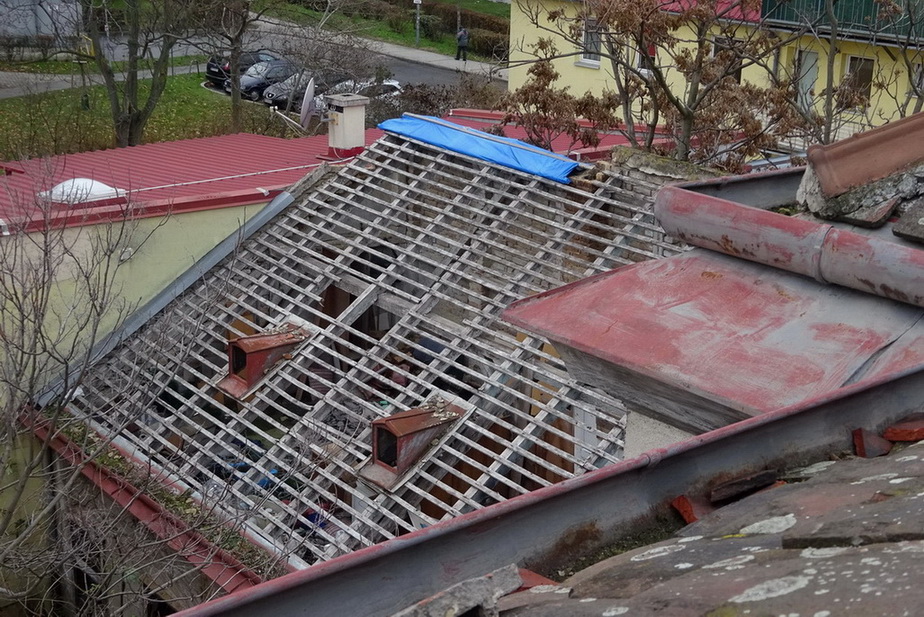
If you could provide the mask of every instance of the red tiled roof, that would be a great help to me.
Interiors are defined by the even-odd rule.
[[[884,178],[924,161],[924,113],[918,113],[828,145],[811,145],[808,150],[808,159],[826,196],[833,197],[844,193],[853,188],[859,187]]]
[[[733,21],[742,21],[756,23],[761,20],[761,7],[759,3],[748,2],[744,0],[716,0],[715,5],[715,14],[721,19]],[[690,9],[693,4],[700,0],[667,0],[661,4],[661,10],[674,13],[679,13]]]
[[[313,167],[321,164],[328,151],[328,138],[324,135],[294,139],[284,139],[251,134],[236,134],[224,136],[158,143],[125,148],[96,151],[0,164],[6,175],[0,175],[0,217],[7,225],[37,219],[41,211],[36,202],[36,194],[69,179],[88,178],[127,192],[138,216],[160,215],[167,211],[192,211],[264,202],[302,177]],[[77,209],[66,205],[55,205],[52,214],[57,223],[86,224],[121,215],[126,203],[124,198],[88,202]],[[366,143],[370,143],[382,135],[382,131],[373,129],[366,132]],[[33,221],[25,230],[41,227],[41,221]]]

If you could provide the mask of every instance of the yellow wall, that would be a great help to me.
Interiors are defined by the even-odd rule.
[[[194,264],[226,237],[238,231],[244,223],[267,204],[261,204],[196,212],[174,214],[164,217],[146,218],[126,223],[130,230],[120,248],[128,258],[116,267],[112,290],[122,298],[126,310],[130,311],[142,306]],[[78,248],[77,252],[92,251],[96,235],[107,233],[106,225],[93,225],[68,229],[65,244]],[[63,306],[74,301],[74,285],[72,278],[65,276],[59,278],[58,295]],[[111,314],[103,323],[101,335],[111,330],[125,315]]]
[[[849,56],[875,58],[874,79],[888,82],[885,90],[874,86],[869,107],[857,112],[845,112],[839,120],[842,127],[837,136],[844,137],[866,126],[880,124],[899,117],[898,101],[903,100],[909,89],[909,78],[898,50],[861,42],[841,40],[838,44],[839,52],[835,59],[834,74],[836,85],[844,77]],[[527,13],[552,9],[562,9],[574,15],[580,6],[576,3],[551,0],[513,0],[511,11],[511,67],[509,71],[508,89],[513,90],[523,85],[527,77],[528,64],[517,64],[534,59],[529,47],[541,37],[549,38],[552,34],[540,30],[531,23]],[[558,87],[568,87],[573,95],[581,95],[588,92],[599,95],[612,84],[612,70],[605,57],[598,64],[588,63],[578,55],[555,60],[554,65],[559,74]],[[788,45],[780,53],[778,70],[792,73],[798,48],[819,52],[819,72],[815,91],[817,107],[820,111],[820,99],[827,75],[827,41],[807,36]],[[759,85],[767,84],[767,74],[762,67],[752,66],[744,69],[742,73],[743,80]],[[675,94],[683,92],[685,85],[679,74],[668,71],[668,79]],[[576,49],[560,37],[556,42],[559,53],[573,53]],[[689,39],[691,34],[680,32],[680,38]]]

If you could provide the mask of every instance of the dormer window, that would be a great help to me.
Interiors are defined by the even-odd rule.
[[[306,323],[294,323],[290,321],[271,331],[230,340],[228,344],[229,374],[218,383],[219,389],[237,399],[242,399],[269,373],[278,362],[293,351],[314,333],[314,328]]]
[[[383,418],[372,421],[372,439],[373,453],[372,460],[361,470],[360,476],[385,489],[392,489],[403,475],[413,467],[432,446],[434,441],[447,432],[453,423],[463,415],[463,409],[436,396],[422,406]]]

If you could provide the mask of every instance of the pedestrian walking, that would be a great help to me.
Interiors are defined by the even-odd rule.
[[[456,60],[462,60],[467,62],[467,49],[469,41],[469,33],[464,27],[460,27],[456,35],[457,41],[457,49]]]

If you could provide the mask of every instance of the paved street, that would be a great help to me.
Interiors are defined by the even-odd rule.
[[[506,82],[507,71],[488,64],[474,61],[460,62],[451,57],[429,51],[375,41],[369,45],[385,58],[385,62],[399,82],[406,84],[456,84],[460,73],[484,75]],[[16,97],[34,93],[66,89],[102,83],[102,77],[93,74],[51,75],[10,72],[0,72],[0,99]],[[173,67],[171,72],[178,74],[204,71],[204,62],[187,66]],[[117,57],[121,54],[120,45],[114,45],[110,53]],[[201,53],[191,49],[180,53]],[[281,25],[269,26],[278,30]]]

